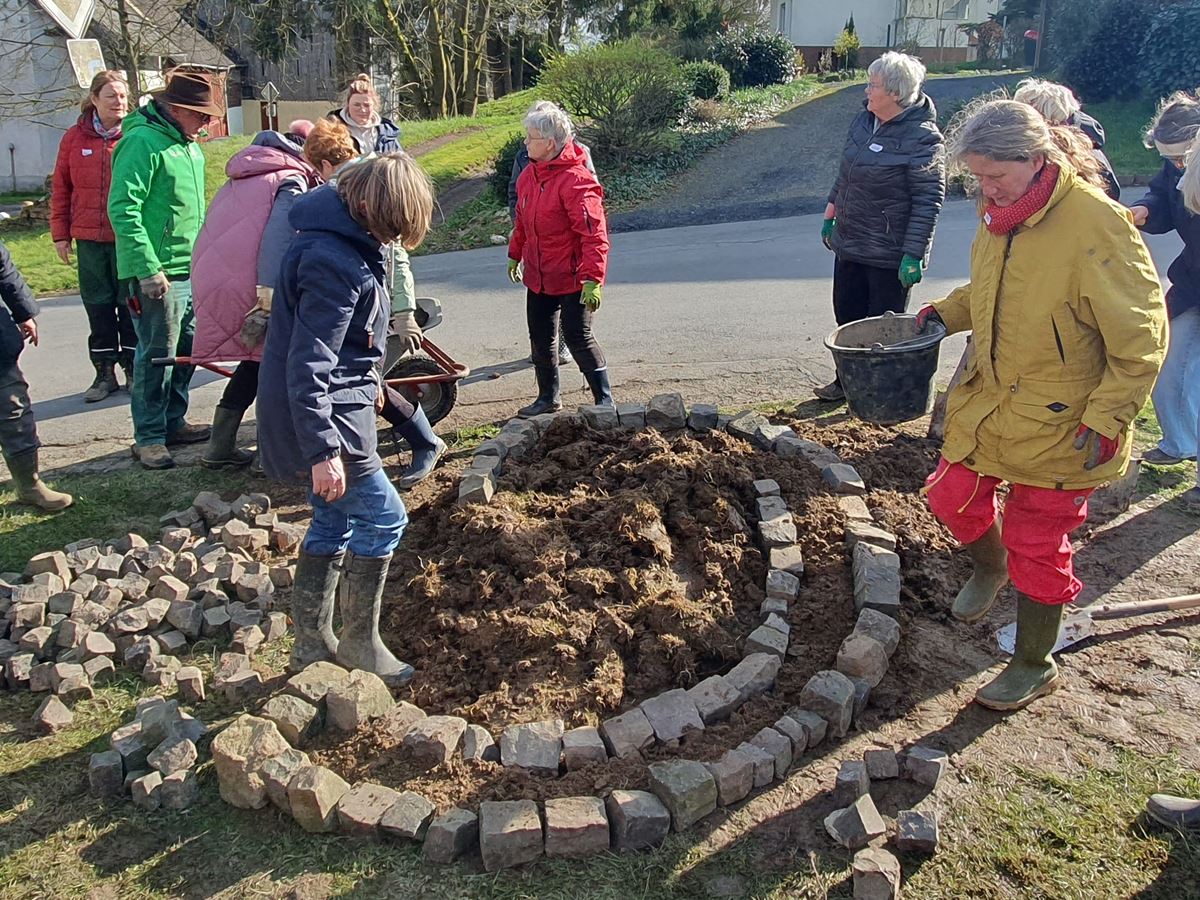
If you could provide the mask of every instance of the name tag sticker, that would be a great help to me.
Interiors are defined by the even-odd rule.
[[[873,152],[881,152],[883,148],[881,144],[875,143],[869,144],[869,149]]]
[[[93,152],[91,148],[82,148],[82,155],[85,157],[91,156]]]

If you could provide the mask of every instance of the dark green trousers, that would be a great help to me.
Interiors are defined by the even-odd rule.
[[[194,320],[190,280],[173,280],[165,298],[150,300],[142,296],[136,279],[129,285],[140,311],[136,311],[133,318],[138,340],[134,363],[134,385],[131,394],[131,405],[135,442],[140,446],[165,443],[168,436],[183,426],[189,402],[189,384],[194,370],[194,366],[177,366],[155,367],[150,362],[156,358],[190,356],[194,331]]]
[[[92,363],[126,361],[131,359],[137,344],[137,336],[126,302],[126,290],[117,275],[115,244],[81,240],[75,240],[75,249],[79,275],[80,292],[89,323],[88,349]]]

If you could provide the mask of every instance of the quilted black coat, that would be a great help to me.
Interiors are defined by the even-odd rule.
[[[905,254],[927,262],[935,226],[945,195],[945,162],[944,139],[938,128],[933,100],[922,94],[917,102],[883,124],[865,107],[850,127],[837,179],[828,199],[836,206],[836,227],[832,241],[833,251],[842,259],[880,267],[897,268]]]

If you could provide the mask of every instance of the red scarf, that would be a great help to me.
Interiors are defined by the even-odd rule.
[[[1060,170],[1054,163],[1046,162],[1043,168],[1035,178],[1027,191],[1015,203],[1003,208],[989,204],[982,219],[990,233],[1000,235],[1008,234],[1046,206],[1057,184]]]

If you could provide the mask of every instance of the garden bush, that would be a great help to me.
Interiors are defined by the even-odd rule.
[[[683,66],[683,73],[689,82],[692,96],[701,100],[723,99],[728,96],[730,88],[730,75],[723,67],[716,63],[707,61],[689,63]]]
[[[545,94],[559,103],[576,119],[581,136],[598,157],[617,162],[657,155],[673,143],[669,128],[681,118],[690,95],[689,85],[675,57],[638,39],[591,47],[574,54],[558,56],[548,64],[543,72],[540,85]]]
[[[524,134],[517,134],[504,144],[496,158],[493,172],[489,179],[489,183],[496,196],[506,203],[508,196],[508,186],[516,157],[524,141]]]
[[[1200,3],[1193,2],[1164,8],[1149,23],[1139,59],[1143,67],[1143,87],[1152,96],[1162,97],[1176,90],[1195,90],[1200,83],[1200,41],[1196,40],[1200,32]]]
[[[1134,49],[1141,47],[1153,17],[1143,0],[1114,0],[1098,10],[1099,22],[1091,35],[1074,49],[1062,70],[1062,78],[1075,92],[1079,98],[1087,102],[1100,102],[1111,99],[1126,99],[1138,93],[1143,63]]]
[[[774,84],[788,83],[796,77],[795,49],[786,37],[759,27],[737,26],[726,31],[715,40],[710,54],[713,61],[725,68],[730,74],[733,85],[737,87],[758,87]]]

